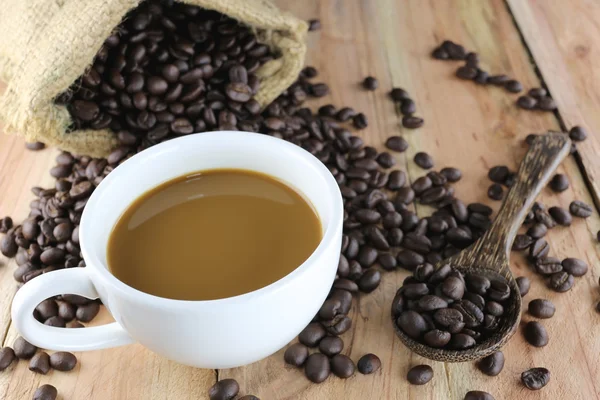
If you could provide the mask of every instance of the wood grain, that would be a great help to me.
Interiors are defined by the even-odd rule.
[[[316,80],[329,83],[333,94],[313,104],[351,105],[367,114],[370,126],[360,133],[367,143],[379,148],[388,136],[402,133],[412,145],[405,154],[395,155],[398,167],[407,170],[411,181],[426,173],[411,162],[416,151],[427,151],[435,157],[436,167],[453,166],[463,169],[464,179],[456,185],[458,196],[466,201],[488,201],[485,194],[490,183],[486,177],[488,167],[504,163],[515,169],[526,148],[519,143],[528,133],[560,128],[553,114],[528,112],[514,107],[515,97],[498,88],[483,87],[454,78],[455,63],[432,60],[428,53],[447,37],[479,52],[484,68],[493,73],[506,73],[520,79],[527,88],[541,85],[503,0],[303,0],[277,0],[278,4],[303,18],[322,18],[323,30],[309,35],[309,62],[322,72]],[[342,336],[346,346],[344,352],[355,361],[369,351],[381,357],[383,368],[370,377],[359,374],[345,381],[332,377],[319,386],[308,382],[301,371],[283,365],[282,352],[247,367],[219,371],[219,378],[234,377],[239,381],[242,394],[254,394],[263,399],[441,399],[462,400],[468,390],[486,390],[499,399],[517,398],[538,399],[600,399],[600,338],[597,333],[600,316],[592,310],[599,297],[600,255],[593,236],[600,227],[600,218],[595,214],[586,220],[576,220],[569,229],[556,228],[547,235],[554,256],[583,258],[591,269],[567,294],[551,293],[522,257],[513,254],[510,265],[515,276],[530,276],[533,287],[523,303],[538,297],[551,299],[558,309],[553,319],[544,322],[551,340],[544,349],[532,348],[518,332],[504,349],[507,364],[499,377],[489,378],[478,371],[473,363],[451,364],[431,362],[408,351],[395,336],[389,316],[390,302],[407,272],[386,273],[378,290],[361,297],[352,308],[353,328]],[[51,373],[43,378],[28,371],[25,361],[0,374],[0,397],[7,399],[28,399],[37,385],[48,382],[57,386],[63,399],[204,399],[215,378],[214,371],[182,367],[152,354],[137,345],[117,349],[79,354],[80,366],[68,373]],[[48,172],[56,152],[49,150],[38,153],[26,152],[20,139],[0,135],[0,217],[7,214],[21,219],[27,215],[31,186],[52,184]],[[400,127],[400,118],[386,94],[393,85],[405,87],[417,102],[418,114],[426,119],[425,127],[411,132]],[[570,189],[557,195],[544,190],[540,199],[548,204],[567,207],[572,199],[592,201],[575,160],[571,157],[560,167],[572,183]],[[10,299],[16,287],[12,274],[15,267],[12,262],[0,268],[0,337],[8,333],[6,344],[11,344],[15,336],[9,321]],[[530,392],[518,382],[522,370],[541,365],[552,370],[552,382],[541,391]],[[583,8],[588,2],[577,0],[577,15],[566,2],[550,1],[556,16],[569,15],[573,25],[581,17],[591,26],[594,14]],[[426,386],[409,386],[405,379],[409,367],[423,363],[432,365],[436,377]],[[380,90],[366,93],[358,84],[367,74],[379,78]],[[592,61],[576,68],[570,65],[571,79],[585,82]],[[593,107],[575,113],[578,124],[583,114],[592,129]],[[539,40],[548,43],[553,32],[548,26],[542,32]],[[560,85],[561,76],[547,76],[549,87]],[[586,173],[593,176],[589,168],[599,166],[589,153]],[[524,14],[520,22],[522,28],[534,15]],[[431,209],[418,205],[419,215],[427,215]],[[525,5],[540,10],[542,0]],[[561,112],[565,106],[555,94]],[[585,39],[592,44],[592,32]]]
[[[579,154],[592,188],[596,205],[600,207],[600,169],[598,165],[598,154],[600,154],[600,115],[597,111],[600,105],[600,46],[597,39],[600,34],[600,3],[592,0],[571,0],[567,2],[560,0],[506,0],[513,14],[550,92],[557,104],[560,116],[567,129],[577,125],[583,126],[588,132],[588,139],[578,146]]]

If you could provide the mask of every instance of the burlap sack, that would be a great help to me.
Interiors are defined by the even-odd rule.
[[[81,130],[66,134],[66,130],[71,124],[71,119],[66,107],[53,104],[53,99],[68,88],[88,67],[105,40],[127,12],[139,4],[140,0],[2,0],[0,7],[0,77],[9,83],[7,90],[0,100],[0,116],[3,120],[5,132],[23,135],[28,142],[40,141],[74,153],[95,156],[106,156],[116,145],[115,134],[109,131]],[[218,11],[255,28],[260,41],[281,52],[281,57],[263,65],[257,74],[261,80],[260,91],[255,99],[263,105],[268,104],[295,80],[302,67],[306,50],[305,41],[307,26],[305,22],[280,11],[268,0],[183,0],[187,3]]]

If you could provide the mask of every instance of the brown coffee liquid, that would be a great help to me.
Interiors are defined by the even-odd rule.
[[[318,216],[310,203],[300,194],[275,178],[251,171],[232,169],[221,169],[200,172],[174,179],[148,191],[131,204],[117,222],[109,238],[107,256],[109,269],[119,280],[141,291],[161,297],[184,300],[212,300],[244,294],[266,286],[285,276],[303,263],[316,248],[322,238],[322,229]]]

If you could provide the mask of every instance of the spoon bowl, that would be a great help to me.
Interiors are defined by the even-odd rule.
[[[510,251],[516,235],[535,199],[551,178],[558,165],[570,153],[571,141],[564,133],[550,132],[535,139],[521,163],[515,183],[510,189],[492,225],[474,244],[458,253],[434,265],[435,270],[448,265],[465,274],[474,273],[485,276],[492,281],[497,280],[505,282],[512,289],[498,330],[474,346],[464,350],[456,350],[431,347],[408,336],[395,322],[395,318],[392,311],[392,322],[397,335],[408,348],[420,355],[433,360],[447,362],[462,362],[476,360],[487,356],[498,350],[507,343],[516,331],[520,321],[522,300],[516,281],[510,270],[509,263]]]

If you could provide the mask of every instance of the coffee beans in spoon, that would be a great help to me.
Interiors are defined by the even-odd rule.
[[[492,280],[485,276],[474,273],[465,275],[448,264],[431,274],[425,281],[421,282],[414,278],[399,288],[397,298],[401,299],[393,309],[396,325],[412,338],[430,347],[460,350],[468,349],[492,336],[502,326],[505,307],[509,307],[512,294],[509,285],[498,277]]]

